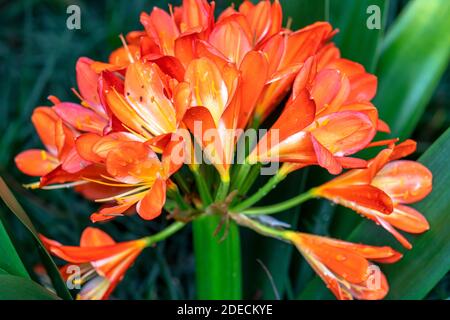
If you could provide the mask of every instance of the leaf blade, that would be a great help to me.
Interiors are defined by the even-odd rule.
[[[25,211],[14,196],[2,177],[0,177],[0,196],[8,207],[28,230],[34,238],[38,246],[40,256],[45,267],[51,279],[56,291],[62,298],[71,300],[72,298],[67,288],[65,283],[60,276],[59,271],[50,255],[45,248],[39,237],[38,233]]]
[[[380,117],[390,125],[393,135],[405,139],[412,133],[425,109],[426,105],[430,99],[448,63],[450,55],[450,21],[448,17],[450,13],[450,1],[440,1],[414,0],[410,2],[391,28],[385,39],[376,72],[379,78],[379,89],[374,101],[379,110]]]
[[[0,266],[1,270],[9,274],[26,278],[30,279],[29,275],[24,266],[6,231],[1,220],[0,221],[0,253],[1,251]]]
[[[3,290],[0,290],[0,299],[3,300],[55,300],[59,299],[58,297],[43,287],[32,281],[28,279],[23,278],[11,275],[0,274],[0,286]]]

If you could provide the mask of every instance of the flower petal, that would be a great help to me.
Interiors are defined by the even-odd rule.
[[[244,128],[247,124],[266,82],[268,74],[268,61],[262,52],[250,51],[244,58],[240,66],[241,78],[239,85],[241,99],[238,126],[240,128]]]
[[[80,246],[83,247],[92,247],[99,246],[112,245],[116,243],[107,233],[99,229],[91,227],[87,227],[83,232],[81,236],[80,242]]]
[[[174,51],[175,39],[179,36],[179,32],[177,27],[172,17],[165,11],[156,7],[154,7],[150,15],[143,12],[140,16],[140,22],[144,27],[149,37],[155,41],[160,48],[161,52],[165,55],[173,55]]]
[[[66,102],[55,105],[53,108],[58,115],[62,119],[67,123],[79,130],[85,132],[90,132],[100,134],[102,134],[104,129],[108,125],[108,121],[97,113],[78,104]]]
[[[106,159],[106,166],[108,173],[119,181],[130,184],[134,184],[141,183],[145,181],[153,181],[159,173],[161,169],[161,163],[153,150],[148,146],[139,142],[122,142],[117,148],[110,151]]]
[[[421,233],[427,231],[429,228],[429,224],[425,217],[420,213],[416,210],[408,206],[398,204],[394,206],[394,211],[388,216],[382,218],[388,222],[396,228],[405,231],[409,233]]]
[[[49,173],[55,169],[59,166],[59,160],[44,150],[31,149],[23,152],[16,156],[15,161],[16,165],[20,171],[27,175],[32,176],[39,177],[44,176]]]
[[[342,169],[342,167],[340,163],[329,150],[324,147],[314,136],[315,135],[311,135],[311,139],[317,159],[318,163],[321,167],[325,168],[330,172],[328,173],[333,174],[335,175],[341,173]]]
[[[137,207],[137,211],[140,217],[146,220],[151,220],[159,216],[165,203],[166,199],[166,184],[164,180],[159,178],[155,180],[153,185],[142,200],[138,202]]]
[[[216,65],[211,60],[204,58],[192,60],[187,69],[185,76],[185,81],[189,83],[193,94],[192,99],[192,106],[203,106],[209,110],[217,127],[220,118],[227,105],[229,97],[228,89],[220,71]]]
[[[244,57],[252,48],[247,34],[238,22],[233,19],[237,16],[231,16],[216,24],[209,37],[209,42],[216,48],[231,62],[235,63],[239,66]]]
[[[175,110],[171,102],[165,95],[165,85],[161,76],[161,72],[155,63],[147,64],[137,62],[130,65],[127,70],[125,78],[125,97],[129,104],[135,111],[145,122],[148,128],[153,135],[158,135],[166,133],[174,132],[176,128],[176,119]]]
[[[94,133],[87,133],[79,136],[76,140],[76,151],[84,160],[95,163],[101,163],[103,160],[103,158],[93,151],[94,146],[103,138],[99,135]]]
[[[335,156],[343,156],[353,154],[361,150],[367,146],[373,138],[376,132],[375,128],[369,118],[365,114],[360,112],[345,111],[343,112],[336,112],[319,118],[315,120],[316,127],[311,127],[311,132],[320,143]]]
[[[328,241],[328,238],[304,234],[301,234],[300,241],[294,242],[296,245],[300,246],[302,251],[318,260],[333,272],[351,283],[360,283],[366,280],[368,276],[368,270],[369,264],[367,260],[358,254],[353,253],[351,250],[333,246],[333,242]]]
[[[98,94],[98,83],[99,75],[90,67],[94,60],[84,57],[82,57],[77,60],[76,67],[76,71],[77,85],[81,95],[87,102],[90,106],[95,107],[97,111],[104,111],[101,105],[100,98]]]
[[[352,185],[333,188],[321,188],[317,190],[318,194],[349,208],[354,210],[361,214],[372,216],[371,209],[386,215],[392,213],[393,209],[393,204],[391,198],[381,190],[373,186],[367,185]]]
[[[39,136],[42,142],[50,153],[57,156],[58,149],[56,139],[56,124],[59,118],[52,108],[48,107],[37,107],[33,112],[32,121]]]
[[[372,182],[373,185],[381,189],[391,196],[396,201],[403,203],[412,203],[420,201],[430,193],[432,189],[432,173],[424,166],[418,162],[406,160],[397,160],[387,164],[377,173]]]

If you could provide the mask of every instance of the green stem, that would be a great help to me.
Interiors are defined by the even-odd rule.
[[[234,206],[229,210],[232,212],[238,213],[250,207],[254,204],[256,203],[269,193],[273,188],[275,188],[278,183],[285,179],[286,175],[282,174],[281,174],[279,170],[269,181],[254,194],[239,204],[235,206]]]
[[[227,196],[230,184],[230,182],[229,177],[222,180],[217,191],[215,200],[219,202],[224,200],[226,197]]]
[[[214,234],[218,226],[221,222],[221,217],[217,215],[205,215],[193,221],[193,229],[194,249],[196,261],[196,273],[197,295],[197,299],[212,299],[216,300],[229,299],[242,299],[241,270],[241,258],[239,229],[237,225],[234,221],[230,221],[228,228],[224,227],[220,233],[214,238]],[[221,241],[224,232],[227,232],[226,238]]]
[[[168,190],[168,196],[172,197],[175,201],[180,209],[183,210],[188,210],[191,208],[187,202],[185,200],[181,194],[177,186],[176,185],[172,185],[174,186]]]
[[[179,185],[181,189],[185,194],[189,194],[191,191],[188,184],[184,178],[183,175],[180,174],[180,172],[178,172],[173,175],[174,179],[178,185]]]
[[[234,221],[240,225],[251,229],[262,235],[267,236],[281,240],[285,240],[286,230],[282,229],[276,229],[263,224],[257,221],[252,219],[245,215],[232,213],[230,216]]]
[[[239,190],[244,182],[251,168],[251,166],[248,162],[243,164],[239,165],[234,176],[233,182],[231,188],[231,190]]]
[[[255,144],[257,140],[257,136],[255,132],[255,135],[249,135],[248,137],[245,135],[241,136],[241,139],[238,144],[238,161],[244,158],[244,163],[239,165],[238,166],[233,175],[231,189],[234,190],[240,189],[242,184],[244,183],[247,176],[250,170],[251,166],[252,165],[247,162],[247,158]]]
[[[309,191],[287,200],[279,203],[267,206],[261,207],[255,207],[241,211],[239,213],[250,215],[257,215],[272,214],[284,211],[296,206],[314,197],[313,189],[309,190]]]
[[[204,178],[199,171],[200,170],[192,170],[195,179],[198,191],[204,206],[205,207],[209,206],[213,201],[213,199],[211,195],[209,187],[208,187]]]
[[[184,227],[186,224],[178,221],[173,223],[166,228],[159,232],[153,235],[143,238],[146,242],[147,246],[150,246],[165,239],[169,237]]]
[[[250,189],[258,177],[259,177],[262,164],[258,163],[252,167],[247,177],[242,185],[239,189],[239,194],[241,195],[245,195]]]

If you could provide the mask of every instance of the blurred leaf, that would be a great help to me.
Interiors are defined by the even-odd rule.
[[[384,41],[380,59],[376,73],[379,78],[379,88],[374,103],[379,109],[380,117],[391,126],[393,136],[398,136],[402,139],[407,138],[413,131],[423,113],[430,98],[449,62],[450,50],[450,1],[444,0],[414,0],[409,3],[391,28]]]
[[[424,200],[413,206],[425,215],[430,224],[431,229],[422,235],[408,237],[413,246],[412,250],[406,252],[402,260],[395,264],[382,266],[391,287],[387,299],[423,299],[428,293],[450,269],[450,190],[448,186],[450,179],[450,167],[448,159],[450,158],[450,128],[429,148],[429,150],[418,160],[431,170],[433,174],[433,191]],[[376,245],[390,245],[399,249],[398,243],[380,227],[369,221],[364,221],[353,231],[348,240],[350,241]],[[321,280],[316,277],[302,294],[300,299],[310,299],[331,297]]]
[[[32,281],[31,280],[11,275],[6,275],[0,274],[0,299],[3,300],[55,300],[59,299],[58,297],[43,287]]]
[[[324,21],[328,20],[329,0],[298,0],[294,1],[290,0],[279,0],[283,10],[284,24],[285,27],[288,22],[288,19],[292,19],[291,29],[294,30],[301,28],[318,21]]]
[[[25,268],[10,239],[0,219],[0,251],[1,255],[0,260],[0,273],[4,272],[9,274],[18,276],[26,278],[30,278],[28,273]]]
[[[333,27],[339,29],[339,33],[335,36],[333,40],[341,51],[343,57],[361,63],[369,71],[373,71],[379,56],[379,48],[384,29],[389,7],[389,0],[330,0],[329,7],[329,20]],[[368,19],[375,13],[367,8],[374,8],[371,6],[377,6],[380,10],[380,29],[369,29],[367,25]]]
[[[69,293],[65,284],[61,277],[58,269],[47,251],[39,238],[38,232],[37,232],[28,216],[16,199],[9,188],[6,184],[4,180],[0,176],[0,196],[8,207],[16,216],[22,223],[30,232],[36,241],[42,261],[51,279],[56,291],[62,298],[67,299],[72,299],[70,293]]]

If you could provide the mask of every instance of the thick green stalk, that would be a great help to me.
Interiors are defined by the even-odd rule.
[[[232,221],[228,224],[224,224],[221,234],[215,235],[217,229],[221,223],[221,217],[218,215],[205,215],[198,218],[193,221],[193,243],[196,262],[196,273],[197,295],[198,299],[241,299],[242,295],[241,272],[241,262],[240,239],[238,226]],[[204,208],[206,208],[213,202],[209,188],[200,172],[196,170],[194,174],[199,192],[202,199]],[[224,185],[217,196],[221,198],[223,193],[227,192],[228,186]],[[227,231],[227,235],[222,233]],[[224,236],[223,240],[220,238]]]
[[[225,299],[242,299],[241,271],[241,258],[239,230],[237,224],[233,221],[223,225],[223,229],[218,235],[214,236],[215,231],[221,222],[221,217],[217,215],[205,215],[193,221],[193,227],[194,249],[196,260],[196,271],[197,299],[204,299],[216,300]],[[222,241],[223,232],[226,232],[225,238]]]
[[[261,215],[272,214],[284,211],[296,206],[308,200],[313,198],[314,196],[313,190],[309,190],[309,191],[301,194],[297,196],[282,202],[267,206],[261,207],[255,207],[241,211],[239,213],[250,215]]]

